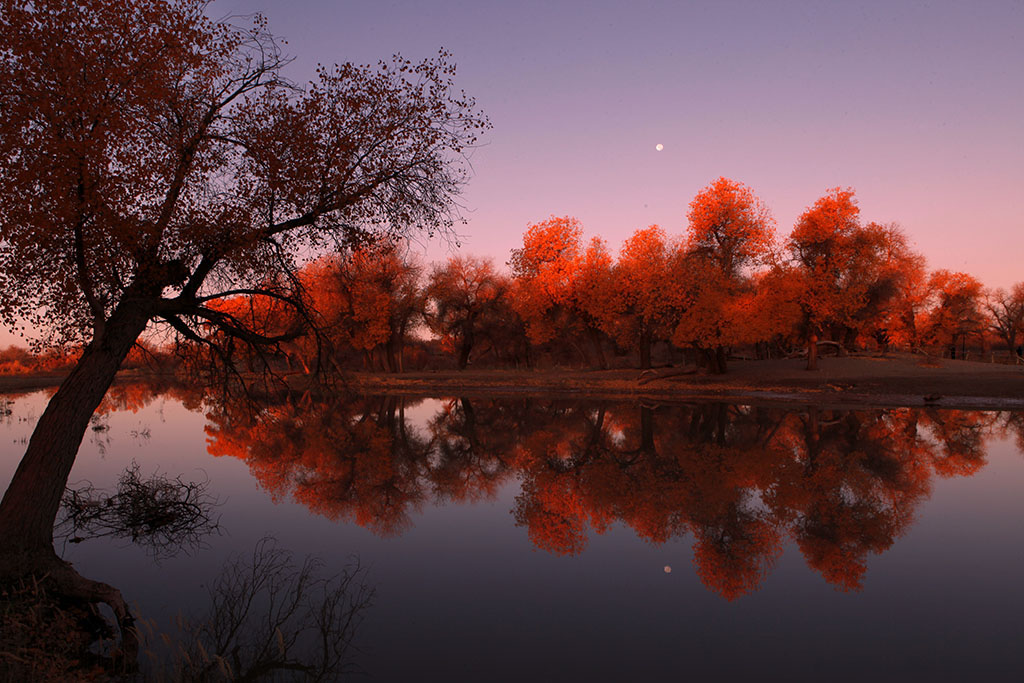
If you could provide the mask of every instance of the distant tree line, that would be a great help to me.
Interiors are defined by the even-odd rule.
[[[1024,282],[1009,289],[987,289],[969,273],[927,269],[925,259],[911,248],[907,236],[894,224],[863,223],[853,190],[832,188],[802,213],[787,240],[779,240],[768,208],[743,184],[721,177],[698,193],[690,205],[686,234],[672,236],[656,225],[637,230],[614,255],[601,237],[585,241],[582,224],[573,217],[553,217],[527,227],[521,246],[512,252],[506,273],[490,259],[459,255],[428,268],[408,257],[401,243],[378,241],[322,256],[300,268],[292,280],[265,283],[261,293],[236,295],[216,302],[218,349],[243,371],[282,366],[294,371],[365,369],[392,372],[425,368],[574,366],[600,368],[693,362],[713,373],[725,373],[730,356],[757,359],[804,355],[812,368],[822,347],[841,355],[863,349],[916,351],[961,358],[968,348],[1007,349],[1012,359],[1024,338]],[[13,347],[0,353],[0,375],[31,370],[34,362],[27,352]],[[236,331],[253,330],[277,342],[270,353],[245,343]],[[157,348],[142,348],[130,358],[134,364],[160,355]],[[53,353],[36,365],[53,368]]]
[[[1009,290],[987,289],[967,272],[931,271],[896,224],[863,223],[853,190],[834,187],[802,213],[787,240],[778,241],[769,211],[746,185],[722,177],[698,193],[689,206],[687,233],[673,237],[656,225],[635,231],[615,256],[600,237],[585,243],[582,225],[573,217],[553,217],[529,226],[503,272],[491,260],[458,255],[428,269],[405,256],[400,244],[376,243],[319,258],[301,269],[288,294],[307,302],[300,310],[273,297],[239,296],[221,302],[220,311],[244,326],[281,339],[278,358],[310,373],[315,364],[334,369],[360,367],[396,373],[408,368],[487,366],[522,367],[561,365],[604,368],[632,364],[648,369],[654,362],[693,361],[714,373],[726,372],[729,357],[761,358],[805,355],[813,368],[819,347],[827,347],[842,355],[859,349],[922,351],[961,358],[965,348],[1002,346],[1014,353],[1024,336],[1024,282]]]

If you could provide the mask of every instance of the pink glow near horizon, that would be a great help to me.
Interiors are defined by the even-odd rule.
[[[684,233],[687,204],[700,189],[722,174],[748,184],[773,211],[781,239],[788,235],[798,215],[832,186],[854,187],[865,221],[898,222],[933,269],[964,270],[995,288],[1024,280],[1024,125],[1024,6],[1020,2],[844,3],[799,2],[637,3],[599,2],[405,2],[378,0],[217,0],[209,11],[214,17],[262,12],[296,58],[288,73],[298,81],[309,79],[317,62],[373,62],[397,52],[416,60],[448,48],[459,66],[457,84],[476,98],[495,126],[471,158],[475,174],[463,197],[466,219],[460,252],[506,261],[528,224],[566,213],[580,218],[588,235],[602,236],[614,250],[636,229],[656,222],[672,234]],[[446,258],[449,248],[434,239],[424,250],[428,262]],[[0,331],[0,346],[12,338]]]

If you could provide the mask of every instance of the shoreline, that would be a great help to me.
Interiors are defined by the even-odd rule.
[[[726,375],[687,374],[659,377],[658,373],[672,373],[670,368],[655,369],[653,379],[636,369],[593,370],[579,369],[509,370],[505,369],[417,371],[398,374],[354,372],[342,379],[340,383],[362,393],[382,393],[412,396],[524,396],[582,397],[611,400],[647,400],[655,402],[719,401],[745,403],[813,403],[829,407],[922,407],[991,410],[1024,410],[1024,366],[924,358],[907,354],[893,354],[886,356],[856,356],[821,359],[819,371],[805,371],[805,360],[733,361]],[[38,375],[0,376],[0,395],[11,395],[59,386],[65,375]],[[117,382],[145,380],[148,373],[128,371],[118,374]],[[304,375],[290,375],[289,380],[301,385]]]

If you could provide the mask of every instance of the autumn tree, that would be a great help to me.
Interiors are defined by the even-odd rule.
[[[895,293],[881,308],[881,315],[873,326],[869,326],[869,330],[884,350],[891,344],[913,350],[922,346],[925,316],[931,294],[928,273],[922,258],[920,261],[908,261],[899,276],[898,283]]]
[[[616,326],[615,322],[609,323],[609,316],[617,316],[618,302],[617,285],[613,259],[605,241],[597,237],[593,237],[578,261],[572,286],[573,300],[598,364],[603,370],[609,366],[604,350],[606,339],[613,335]]]
[[[668,285],[672,280],[670,272],[676,249],[660,226],[653,225],[636,231],[623,245],[613,271],[613,305],[601,319],[606,331],[613,335],[619,345],[638,352],[640,368],[651,368],[651,353],[653,343],[668,338],[671,331],[674,288]]]
[[[928,339],[934,343],[948,345],[951,351],[951,356],[956,356],[956,347],[958,343],[965,347],[968,337],[981,335],[986,326],[982,308],[982,283],[967,273],[950,271],[943,269],[932,273],[929,279],[929,288],[932,293],[931,306],[927,313],[926,332]]]
[[[802,330],[808,349],[808,369],[816,369],[817,343],[819,337],[829,324],[849,320],[853,312],[859,307],[866,292],[866,283],[852,280],[855,253],[851,246],[860,228],[859,211],[852,189],[836,188],[830,190],[801,214],[789,238],[788,247],[802,277],[802,291],[799,299],[803,315]]]
[[[456,350],[459,369],[465,369],[477,343],[508,324],[504,319],[512,312],[506,305],[510,284],[507,278],[496,272],[490,260],[467,257],[453,257],[444,264],[433,269],[425,293],[427,322],[430,329],[442,339],[442,343]],[[490,339],[492,349],[498,339]]]
[[[419,320],[423,304],[423,293],[420,280],[422,268],[403,253],[399,245],[385,241],[326,256],[304,267],[300,274],[309,303],[318,321],[317,330],[328,344],[328,353],[334,357],[350,348],[363,355],[366,368],[399,372],[404,369],[404,346]],[[315,352],[307,339],[307,353]]]
[[[984,307],[988,314],[989,322],[989,327],[1006,345],[1010,351],[1016,353],[1018,335],[1024,334],[1024,283],[1018,283],[1009,291],[999,288],[987,291],[984,297]]]
[[[754,326],[748,319],[753,311],[751,278],[755,271],[772,263],[774,251],[774,222],[766,206],[744,184],[722,177],[699,192],[691,202],[688,217],[689,223],[685,250],[691,259],[689,283],[678,283],[684,289],[690,284],[689,301],[682,307],[685,312],[673,336],[677,343],[688,341],[703,352],[712,371],[718,373],[726,372],[727,347],[736,344],[758,341]]]
[[[599,366],[607,365],[601,346],[600,325],[590,305],[583,305],[582,298],[586,291],[578,288],[581,267],[604,268],[608,264],[601,241],[593,243],[585,252],[582,245],[582,226],[575,217],[552,217],[546,221],[530,225],[523,235],[523,247],[513,250],[509,263],[515,281],[514,306],[522,319],[531,342],[541,344],[559,339],[573,346],[585,361],[587,356],[583,345],[590,346]],[[592,283],[598,281],[592,277],[582,281]]]
[[[0,320],[9,327],[28,323],[41,331],[41,342],[69,340],[85,344],[81,359],[40,416],[23,458],[0,506],[0,574],[46,573],[67,592],[110,602],[120,618],[127,615],[122,598],[110,587],[86,581],[57,559],[52,547],[52,526],[68,475],[89,420],[133,343],[148,325],[159,322],[198,344],[216,344],[206,331],[211,326],[253,344],[276,341],[215,310],[211,302],[255,291],[298,308],[290,294],[264,287],[269,273],[294,274],[295,257],[323,246],[346,245],[362,234],[448,229],[456,217],[453,200],[469,175],[462,154],[488,124],[469,97],[453,87],[454,68],[446,52],[417,64],[400,58],[374,67],[351,64],[319,68],[313,81],[301,89],[282,78],[283,55],[259,17],[249,29],[207,19],[205,0],[128,0],[116,3],[75,0],[1,0],[0,13],[0,287]]]

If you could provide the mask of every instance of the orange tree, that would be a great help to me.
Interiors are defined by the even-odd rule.
[[[690,275],[682,316],[672,336],[676,344],[690,343],[703,353],[712,372],[722,373],[726,371],[727,348],[732,345],[759,341],[758,327],[751,318],[754,313],[754,291],[751,276],[759,269],[772,263],[775,249],[774,222],[766,206],[755,196],[750,188],[738,182],[722,177],[698,193],[690,204],[688,238],[684,248],[691,262],[687,265]]]
[[[295,307],[288,293],[263,288],[268,273],[291,273],[296,256],[324,245],[345,244],[365,232],[449,229],[455,217],[454,199],[469,175],[463,152],[489,124],[470,99],[452,86],[454,69],[446,53],[417,64],[399,58],[375,68],[350,64],[319,68],[312,83],[299,89],[280,76],[285,61],[260,17],[247,29],[207,19],[205,0],[129,0],[113,3],[86,0],[0,0],[0,292],[0,320],[9,327],[26,323],[41,330],[40,341],[81,341],[84,353],[39,418],[23,458],[0,504],[0,576],[45,571],[67,591],[113,602],[119,617],[127,613],[114,589],[84,580],[58,559],[52,547],[52,527],[65,484],[89,420],[136,339],[151,322],[163,324],[199,344],[216,343],[204,335],[208,325],[252,343],[275,341],[216,311],[210,302],[256,291]]]
[[[802,333],[808,343],[808,369],[816,369],[817,337],[833,323],[848,321],[866,295],[866,283],[851,279],[854,262],[853,240],[860,229],[859,212],[853,190],[836,187],[830,190],[802,213],[789,239],[788,246],[798,269],[802,288],[799,298],[802,314]]]
[[[956,355],[956,347],[958,343],[966,347],[967,339],[972,336],[981,337],[986,325],[982,307],[982,285],[977,279],[967,273],[938,270],[931,274],[928,285],[931,293],[931,305],[926,314],[925,327],[926,338],[932,343],[949,345],[952,357]]]
[[[583,345],[589,343],[600,366],[606,365],[601,345],[600,324],[590,301],[584,301],[585,295],[594,293],[580,287],[581,283],[595,284],[603,282],[605,278],[597,272],[608,268],[609,260],[600,241],[593,242],[587,252],[582,249],[582,227],[575,217],[552,217],[546,221],[530,225],[524,234],[522,248],[513,250],[509,263],[514,279],[513,305],[523,322],[530,341],[536,345],[558,340],[571,344],[586,361]],[[581,277],[581,270],[585,273],[588,267],[591,274]]]
[[[360,246],[351,252],[327,256],[303,268],[301,274],[311,306],[319,323],[316,330],[327,344],[329,358],[336,361],[336,356],[348,349],[362,353],[366,367],[398,372],[404,369],[404,347],[422,312],[423,294],[420,285],[421,267],[405,257],[397,246],[388,242]],[[308,338],[307,353],[315,352]]]
[[[457,351],[458,369],[465,369],[475,346],[498,329],[506,329],[509,322],[503,319],[513,314],[506,304],[510,285],[507,278],[497,273],[489,260],[467,257],[452,257],[446,264],[433,268],[425,294],[427,323],[433,332],[440,336],[444,345]],[[500,342],[496,339],[489,339],[492,350]]]
[[[614,268],[612,305],[601,318],[606,331],[613,335],[620,346],[638,351],[640,368],[651,368],[651,350],[654,342],[668,338],[671,328],[674,289],[671,285],[671,266],[677,250],[660,227],[653,225],[645,229],[638,230],[624,243]]]
[[[924,272],[924,259],[910,248],[907,238],[898,226],[871,223],[851,233],[846,248],[849,254],[849,268],[842,284],[847,291],[860,293],[860,301],[852,301],[845,319],[836,321],[834,333],[842,344],[842,349],[851,349],[861,335],[872,335],[883,347],[888,341],[888,329],[893,313],[901,310],[906,314],[908,304],[912,304],[914,294]]]

